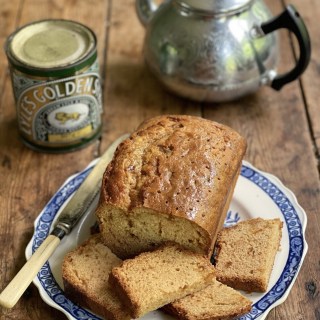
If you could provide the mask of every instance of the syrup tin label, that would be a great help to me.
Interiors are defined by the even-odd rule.
[[[80,75],[51,81],[38,81],[30,78],[30,76],[22,74],[13,70],[12,73],[14,92],[17,103],[17,116],[19,129],[24,138],[32,143],[47,146],[49,145],[62,146],[66,144],[81,142],[82,138],[89,138],[94,135],[101,125],[101,115],[102,111],[101,102],[101,88],[97,62],[93,65],[97,68],[92,68]]]
[[[100,135],[101,129],[102,97],[96,46],[96,38],[91,30],[80,24],[65,20],[47,20],[28,25],[14,33],[7,41],[6,49],[10,67],[13,88],[16,104],[18,127],[23,140],[28,146],[41,151],[60,152],[73,150],[81,147]],[[74,42],[66,49],[63,43],[67,39]],[[34,46],[42,49],[42,55],[38,57],[38,50],[34,50]]]

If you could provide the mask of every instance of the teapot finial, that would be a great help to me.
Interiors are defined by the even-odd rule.
[[[145,26],[146,26],[152,17],[154,13],[158,8],[158,5],[152,0],[136,0],[136,8],[137,14],[139,18],[141,23]]]

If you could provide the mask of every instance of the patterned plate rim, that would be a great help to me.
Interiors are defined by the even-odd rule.
[[[297,276],[300,269],[308,248],[305,238],[305,232],[307,221],[307,217],[303,208],[299,205],[295,196],[278,178],[273,175],[259,170],[246,161],[242,161],[241,176],[249,180],[266,193],[278,207],[282,214],[288,231],[289,241],[289,254],[284,268],[279,278],[275,284],[260,300],[253,304],[251,312],[240,318],[241,320],[264,319],[271,309],[285,301]],[[98,160],[98,158],[87,166],[83,171],[68,178],[62,186],[51,199],[36,219],[34,224],[35,230],[33,236],[26,249],[26,259],[30,258],[31,254],[38,248],[51,231],[52,223],[56,216],[59,210],[67,199],[76,191]],[[34,280],[34,284],[38,287],[42,299],[48,304],[64,313],[69,319],[94,320],[100,320],[101,318],[78,306],[66,297],[52,274],[48,261],[41,269],[37,276]]]

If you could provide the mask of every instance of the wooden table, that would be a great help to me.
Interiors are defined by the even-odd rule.
[[[79,151],[56,155],[34,152],[23,145],[19,139],[16,124],[16,116],[7,62],[4,52],[0,50],[0,181],[0,289],[8,283],[25,262],[24,250],[33,233],[33,222],[47,202],[67,177],[81,170],[104,150],[110,142],[123,133],[134,130],[140,122],[147,118],[160,114],[187,114],[200,116],[227,124],[237,130],[248,139],[248,148],[245,159],[260,169],[276,175],[294,192],[308,216],[306,239],[309,245],[309,250],[299,275],[286,302],[271,311],[267,319],[320,319],[320,247],[319,243],[320,215],[319,157],[320,153],[320,121],[318,99],[320,84],[320,30],[317,23],[320,18],[320,8],[314,0],[292,0],[304,18],[312,37],[313,51],[311,63],[301,80],[288,85],[279,93],[267,88],[262,88],[254,95],[233,103],[223,104],[210,104],[196,103],[171,95],[162,88],[145,67],[142,56],[142,45],[145,31],[138,21],[135,13],[134,0],[90,0],[86,1],[66,0],[41,1],[37,0],[0,0],[0,44],[2,48],[7,36],[18,27],[31,21],[48,18],[62,18],[80,21],[93,29],[98,37],[98,47],[104,94],[104,123],[102,139]],[[1,319],[67,319],[60,312],[50,307],[42,301],[36,288],[32,284],[13,310],[0,309]],[[286,32],[280,32],[282,54],[280,64],[280,70],[287,70],[293,65],[294,57],[293,41]],[[267,0],[268,5],[275,14],[279,13],[287,0]]]

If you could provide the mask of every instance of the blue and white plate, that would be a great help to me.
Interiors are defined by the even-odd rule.
[[[253,303],[252,312],[240,318],[243,320],[256,319],[263,320],[270,310],[285,301],[296,279],[308,248],[305,238],[305,232],[307,220],[304,210],[300,207],[294,194],[289,190],[274,176],[260,171],[247,162],[243,162],[241,173],[237,183],[225,224],[231,225],[243,220],[260,217],[268,219],[280,218],[284,224],[280,250],[277,254],[267,293],[257,293],[245,294]],[[46,264],[41,269],[34,281],[39,290],[41,296],[46,303],[64,313],[68,319],[76,320],[96,320],[101,318],[75,304],[64,295],[61,273],[61,266],[64,255],[85,240],[90,234],[90,229],[95,222],[94,211],[98,201],[97,198],[86,214],[73,230],[70,235],[64,238],[56,251]],[[48,203],[35,221],[35,232],[26,249],[26,258],[29,259],[32,254],[49,234],[59,213],[88,174],[96,162],[92,162],[85,170],[69,178]],[[158,310],[144,316],[144,320],[157,319],[173,319]]]

